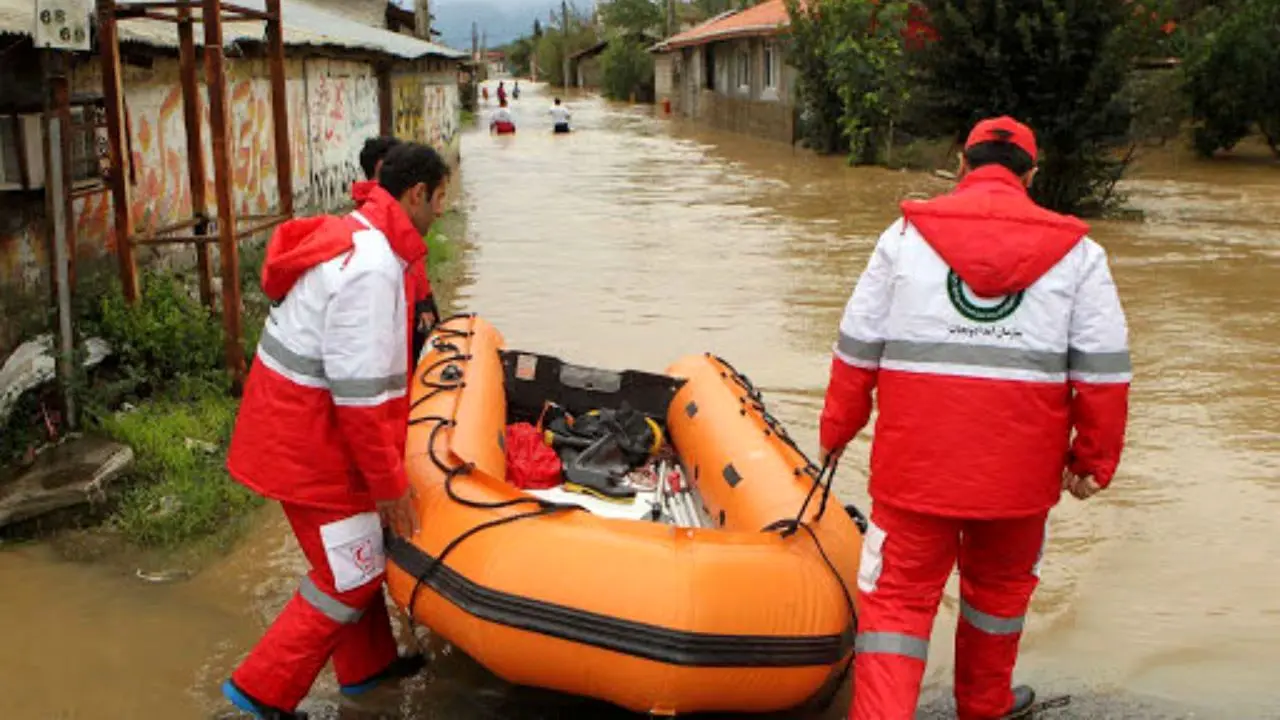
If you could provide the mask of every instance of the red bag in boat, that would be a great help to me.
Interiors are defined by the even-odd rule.
[[[544,489],[554,487],[562,483],[561,471],[562,467],[560,459],[556,451],[543,442],[542,434],[533,425],[526,423],[518,423],[507,426],[505,433],[505,446],[507,473],[507,482],[522,489]]]

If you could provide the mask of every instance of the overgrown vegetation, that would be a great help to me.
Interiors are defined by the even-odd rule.
[[[852,163],[865,164],[881,162],[892,144],[894,127],[910,99],[909,83],[911,76],[907,63],[902,34],[906,26],[909,3],[895,0],[874,5],[863,0],[828,0],[818,3],[787,0],[791,22],[791,62],[798,70],[798,92],[803,111],[802,133],[810,146],[824,153],[848,153]]]
[[[606,97],[616,100],[638,99],[646,101],[653,99],[654,61],[646,48],[662,36],[666,22],[665,6],[653,0],[610,0],[599,5],[599,14],[605,28],[608,44],[600,57],[601,71],[601,89]]]
[[[82,333],[104,338],[115,350],[107,371],[81,392],[87,426],[131,447],[136,457],[111,523],[130,541],[143,546],[171,546],[218,532],[262,500],[229,478],[224,466],[225,453],[235,418],[237,401],[231,396],[229,378],[224,369],[221,325],[193,296],[181,275],[150,271],[142,276],[142,301],[131,307],[116,287],[98,298],[81,320]],[[249,245],[242,256],[242,280],[246,305],[244,325],[249,350],[254,349],[267,303],[256,289],[262,248]]]
[[[1257,129],[1276,157],[1280,158],[1280,3],[1275,0],[1240,0],[1204,10],[1200,23],[1210,28],[1196,44],[1186,61],[1186,90],[1194,125],[1193,145],[1202,156],[1210,157],[1220,150],[1229,150]]]
[[[653,93],[654,61],[651,55],[641,43],[631,38],[619,37],[611,42],[603,52],[601,58],[602,77],[601,81],[603,94],[612,100],[626,100],[634,98],[644,101],[651,100]]]
[[[1145,26],[1136,22],[1130,5],[1112,0],[1039,0],[1029,3],[1006,0],[924,0],[938,37],[919,54],[928,115],[936,120],[938,130],[959,137],[979,118],[1010,114],[1035,128],[1041,151],[1040,172],[1031,191],[1039,203],[1060,211],[1097,214],[1118,200],[1114,191],[1129,156],[1122,153],[1127,144],[1132,111],[1120,97],[1140,46]]]
[[[788,0],[792,20],[790,61],[798,70],[797,99],[801,109],[801,132],[808,145],[823,153],[847,153],[852,162],[890,164],[895,147],[917,147],[921,139],[940,138],[959,142],[979,118],[1008,114],[1034,127],[1041,146],[1040,169],[1033,193],[1040,203],[1063,212],[1097,214],[1121,201],[1115,187],[1136,146],[1136,131],[1148,131],[1133,119],[1138,111],[1155,133],[1168,133],[1168,118],[1177,123],[1175,108],[1159,106],[1149,87],[1128,82],[1139,54],[1154,52],[1155,38],[1171,32],[1163,14],[1113,0],[881,0],[825,0],[821,4]]]

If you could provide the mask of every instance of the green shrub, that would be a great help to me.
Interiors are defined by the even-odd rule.
[[[176,275],[156,272],[143,275],[141,297],[137,305],[129,306],[117,285],[110,288],[82,320],[81,330],[85,335],[102,337],[112,345],[115,361],[129,377],[155,387],[183,377],[215,380],[223,375],[223,335],[220,324],[192,295]]]
[[[602,90],[605,96],[614,100],[628,100],[633,94],[642,99],[651,98],[654,73],[653,58],[639,42],[628,38],[619,37],[611,41],[601,56]]]
[[[1229,150],[1258,127],[1274,154],[1280,157],[1280,3],[1275,0],[1242,0],[1229,12],[1214,15],[1219,24],[1204,35],[1186,62],[1186,91],[1194,124],[1194,146],[1201,155],[1209,157],[1219,150]]]

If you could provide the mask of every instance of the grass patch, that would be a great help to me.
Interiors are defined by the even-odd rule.
[[[454,256],[454,246],[441,227],[441,222],[436,222],[432,227],[425,239],[428,250],[428,260],[429,268],[449,262]]]
[[[218,533],[262,503],[259,497],[230,478],[224,466],[226,447],[233,429],[238,405],[236,400],[221,393],[202,390],[196,393],[179,391],[168,397],[156,398],[128,412],[117,412],[99,417],[98,424],[103,433],[133,448],[136,457],[129,484],[112,521],[129,541],[145,547],[169,547]]]
[[[141,302],[131,307],[115,288],[94,301],[81,324],[85,332],[105,338],[115,350],[107,370],[86,388],[84,405],[91,428],[133,448],[135,459],[109,523],[129,542],[142,547],[167,548],[224,535],[263,501],[230,478],[225,468],[225,455],[239,404],[230,394],[230,379],[224,368],[221,322],[198,301],[188,279],[173,273],[151,272],[143,276]],[[253,351],[266,306],[256,289],[259,247],[249,247],[241,278],[246,282],[244,324],[248,350]]]
[[[460,125],[463,127],[471,127],[475,125],[476,121],[476,116],[474,112],[466,110],[462,110],[460,114]]]

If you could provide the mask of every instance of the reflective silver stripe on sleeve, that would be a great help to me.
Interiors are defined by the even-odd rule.
[[[364,399],[377,397],[383,394],[407,389],[407,377],[403,374],[378,378],[333,379],[329,380],[331,392],[335,398],[352,399]]]
[[[1046,373],[1064,373],[1067,369],[1067,354],[1063,352],[1017,349],[958,343],[905,341],[893,340],[886,343],[883,355],[884,360],[924,363],[944,363],[1003,369],[1029,370]]]
[[[299,595],[309,604],[318,611],[330,619],[340,624],[354,624],[363,616],[363,610],[350,607],[326,594],[317,587],[309,577],[304,576],[299,586]]]
[[[962,598],[961,603],[961,616],[971,625],[977,629],[992,635],[1011,635],[1021,633],[1024,627],[1025,615],[1014,618],[1004,618],[989,614],[976,609]]]
[[[291,350],[272,334],[269,324],[260,337],[259,351],[265,353],[287,370],[294,373],[321,381],[325,381],[325,372],[323,359],[302,356]]]
[[[1068,366],[1072,372],[1103,374],[1124,374],[1132,372],[1131,358],[1129,351],[1107,352],[1087,352],[1074,348],[1070,348],[1068,354]]]
[[[928,656],[928,640],[906,634],[889,632],[864,632],[857,635],[855,642],[855,653],[894,654],[914,658],[926,663]]]
[[[873,363],[878,363],[884,353],[885,345],[884,341],[863,341],[840,332],[836,349],[842,354],[850,358]]]

